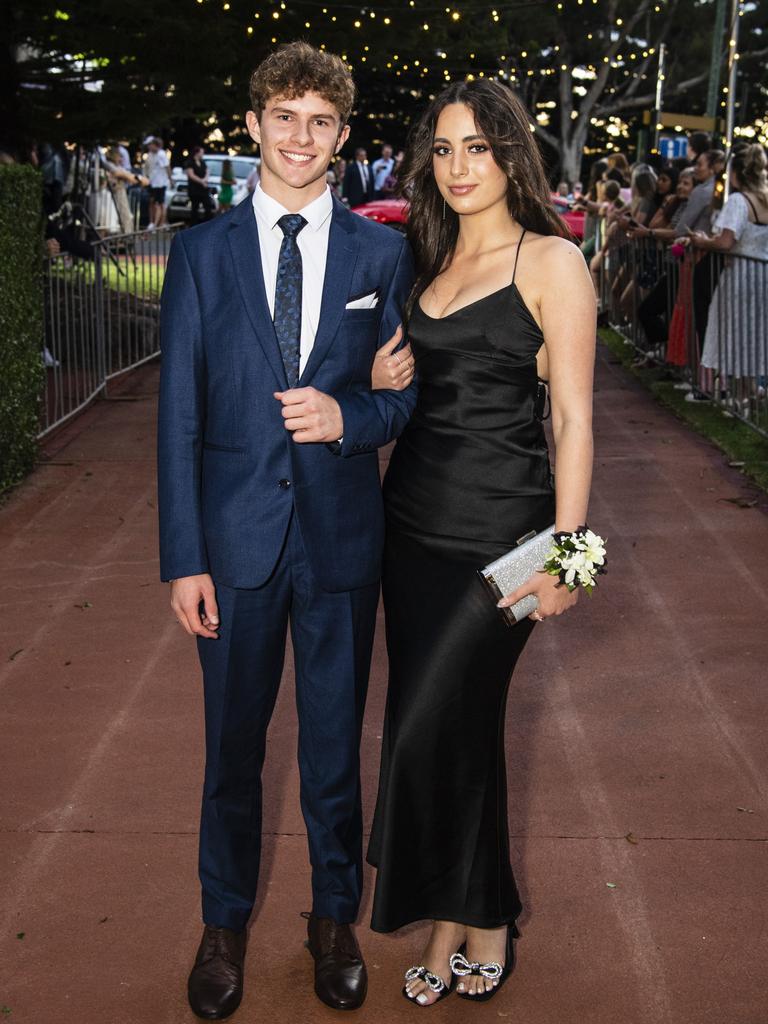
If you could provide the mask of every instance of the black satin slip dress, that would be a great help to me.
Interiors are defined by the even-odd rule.
[[[554,488],[542,420],[545,388],[537,377],[536,356],[544,338],[513,281],[509,285],[438,320],[416,306],[408,329],[419,373],[419,399],[411,420],[395,447],[384,484],[387,531],[383,577],[389,676],[379,789],[367,858],[377,869],[371,928],[386,933],[418,920],[441,918],[487,929],[514,922],[522,909],[509,858],[504,730],[507,693],[513,669],[535,623],[526,619],[511,628],[504,623],[477,575],[478,569],[509,550],[526,533],[554,523]]]

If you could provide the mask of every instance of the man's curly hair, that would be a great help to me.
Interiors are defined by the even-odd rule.
[[[288,99],[298,98],[309,92],[316,92],[335,107],[341,115],[341,127],[347,123],[351,115],[355,99],[355,86],[349,69],[339,56],[318,49],[303,41],[296,41],[281,47],[263,60],[253,73],[250,80],[250,96],[252,108],[260,117],[269,99],[276,97]]]

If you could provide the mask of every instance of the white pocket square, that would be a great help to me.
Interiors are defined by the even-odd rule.
[[[346,309],[368,309],[373,308],[377,305],[379,296],[378,290],[354,299],[346,303]]]

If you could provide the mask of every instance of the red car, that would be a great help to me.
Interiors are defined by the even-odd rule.
[[[407,204],[405,200],[396,198],[371,201],[353,208],[353,212],[367,218],[392,227],[403,232],[407,221]]]
[[[392,227],[403,232],[407,221],[407,204],[405,200],[396,198],[373,201],[353,208],[353,212],[367,218]],[[569,209],[568,202],[562,197],[553,194],[551,197],[554,208],[568,226],[574,236],[579,242],[583,240],[584,230],[584,212]]]

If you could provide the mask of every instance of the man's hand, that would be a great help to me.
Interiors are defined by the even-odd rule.
[[[286,429],[292,432],[294,441],[301,443],[326,443],[338,441],[344,434],[343,419],[338,402],[332,397],[311,387],[304,387],[274,393],[274,397],[283,404],[282,413]]]
[[[177,618],[189,635],[196,635],[208,638],[217,638],[217,631],[219,624],[218,610],[216,602],[214,582],[209,574],[201,574],[176,579],[171,582],[171,606]],[[203,602],[203,613],[201,618],[199,607]]]

